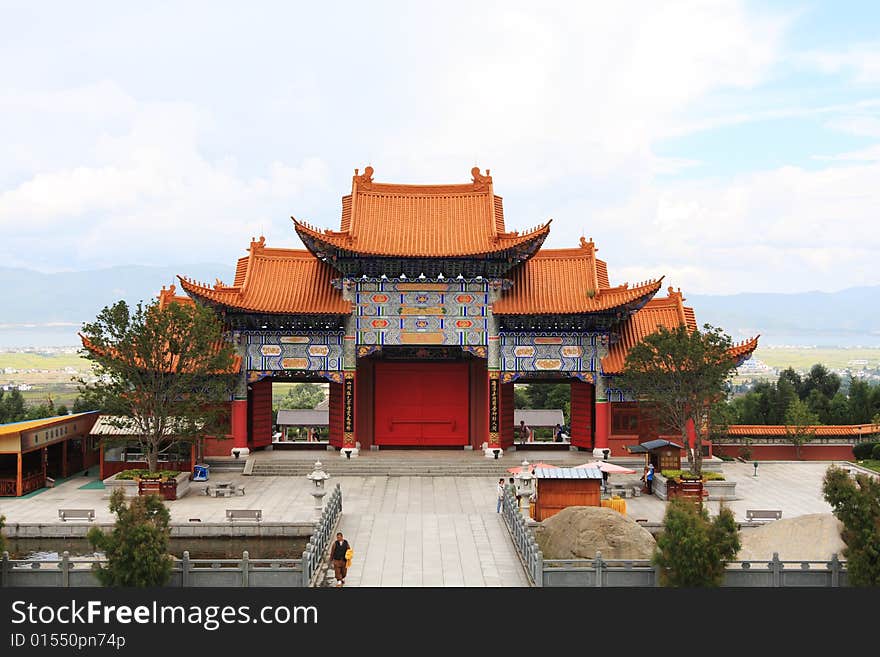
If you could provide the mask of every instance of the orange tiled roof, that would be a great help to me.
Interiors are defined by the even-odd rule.
[[[868,424],[859,425],[817,425],[809,427],[817,437],[852,436],[862,436],[880,433],[880,424]],[[728,425],[728,434],[732,436],[785,436],[788,428],[784,425]]]
[[[654,294],[660,289],[662,279],[643,283],[632,287],[623,285],[612,288],[608,286],[607,268],[604,262],[595,259],[595,244],[582,238],[580,247],[567,249],[542,249],[513,272],[513,286],[493,305],[492,312],[496,315],[551,314],[575,314],[599,312],[615,308]]]
[[[302,250],[265,248],[265,239],[251,241],[250,255],[238,261],[234,286],[225,286],[219,280],[212,286],[195,282],[183,277],[179,277],[182,286],[187,293],[197,298],[232,308],[256,312],[279,314],[348,314],[352,311],[350,302],[343,299],[341,291],[331,285],[331,279],[337,275],[330,266],[320,261],[308,251]]]
[[[603,371],[607,374],[618,374],[622,372],[627,354],[631,348],[640,342],[647,336],[659,330],[661,326],[671,330],[683,324],[692,330],[698,330],[693,309],[683,305],[684,298],[680,292],[668,287],[668,297],[654,298],[617,328],[619,340],[610,346],[608,355],[602,360]],[[730,353],[734,358],[745,358],[757,347],[759,335],[749,340],[733,346]]]
[[[173,284],[166,289],[164,285],[158,295],[159,309],[164,309],[168,304],[173,303],[188,304],[190,305],[194,303],[190,297],[186,296],[175,296],[176,286]]]
[[[404,185],[375,183],[372,178],[373,168],[368,166],[363,174],[353,176],[352,194],[343,198],[340,231],[321,230],[293,218],[295,229],[306,244],[315,241],[333,247],[360,254],[389,257],[441,257],[472,256],[499,252],[532,242],[543,242],[549,232],[549,222],[524,233],[505,231],[501,198],[494,195],[491,175],[482,175],[477,167],[472,170],[472,182],[468,184],[444,185]]]

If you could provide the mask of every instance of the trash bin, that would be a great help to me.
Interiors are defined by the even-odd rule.
[[[207,481],[209,478],[209,465],[203,464],[196,464],[193,468],[193,481]]]

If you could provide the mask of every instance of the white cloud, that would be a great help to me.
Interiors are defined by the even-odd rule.
[[[803,66],[817,70],[827,75],[844,74],[849,76],[855,81],[862,84],[874,84],[880,81],[880,42],[869,42],[850,46],[845,49],[836,51],[824,50],[816,50],[802,53],[795,58]]]

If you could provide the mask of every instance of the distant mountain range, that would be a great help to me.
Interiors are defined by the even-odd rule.
[[[83,322],[93,319],[100,309],[122,298],[132,303],[155,298],[162,286],[177,283],[176,274],[183,274],[209,283],[218,278],[230,284],[235,274],[227,264],[199,263],[161,267],[139,266],[119,266],[99,270],[46,274],[18,268],[0,268],[0,348],[32,346],[60,346],[77,344],[76,332]],[[686,295],[686,304],[695,308],[698,323],[720,326],[737,340],[761,333],[763,345],[880,346],[880,286],[850,288],[832,293],[813,292],[789,294],[749,293],[730,295]]]

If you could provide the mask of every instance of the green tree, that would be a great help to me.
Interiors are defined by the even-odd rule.
[[[718,587],[722,584],[726,562],[735,558],[740,546],[739,534],[733,514],[728,508],[722,506],[717,517],[710,520],[708,512],[701,504],[681,499],[675,499],[668,503],[664,518],[664,527],[658,537],[652,562],[660,568],[660,585],[668,587]]]
[[[823,493],[826,500],[833,508],[834,515],[844,524],[842,538],[846,544],[843,553],[847,561],[847,579],[852,586],[880,586],[880,481],[861,473],[856,475],[854,480],[841,468],[831,466],[826,472],[823,482]]]
[[[831,400],[828,411],[828,416],[826,424],[835,425],[841,425],[850,424],[849,417],[849,406],[847,397],[842,392],[838,391]]]
[[[852,378],[850,382],[849,391],[849,419],[851,424],[860,424],[869,422],[873,414],[871,401],[872,393],[869,385],[865,380]]]
[[[15,389],[7,392],[0,390],[0,423],[4,423],[20,421],[26,418],[27,412],[23,396],[19,390]]]
[[[286,395],[282,397],[279,403],[279,409],[312,409],[322,401],[325,397],[324,389],[321,384],[311,383],[298,383],[291,386]]]
[[[69,414],[69,410],[67,406],[64,404],[59,404],[55,409],[55,414],[60,416]]]
[[[782,371],[779,376],[777,383],[777,387],[781,381],[789,382],[799,398],[803,398],[803,381],[799,373],[791,367],[789,367]]]
[[[814,425],[818,424],[818,417],[805,402],[795,397],[791,402],[786,412],[785,425],[787,440],[795,447],[797,460],[801,458],[801,447],[815,438],[815,430]]]
[[[173,562],[167,550],[170,537],[170,514],[158,495],[135,497],[126,505],[124,494],[119,488],[111,494],[110,509],[117,517],[113,530],[108,534],[93,526],[89,531],[88,539],[94,548],[105,553],[107,560],[106,565],[94,564],[97,579],[105,586],[126,587],[151,587],[164,585],[170,577]]]
[[[799,400],[798,395],[792,383],[786,378],[781,377],[777,383],[775,399],[773,406],[773,424],[785,422],[785,418],[788,408],[794,400]]]
[[[73,413],[78,413],[85,412],[93,410],[99,410],[90,407],[88,403],[82,396],[78,395],[75,399],[73,403],[72,409]]]
[[[180,443],[198,440],[204,435],[225,435],[223,403],[228,398],[232,383],[233,347],[223,338],[222,327],[212,309],[197,305],[172,303],[160,309],[157,301],[145,306],[141,303],[131,310],[123,300],[101,311],[94,322],[84,324],[82,331],[88,348],[82,353],[93,362],[94,382],[80,381],[80,392],[85,404],[106,414],[108,423],[136,437],[151,472],[157,471],[158,457]]]
[[[803,386],[801,390],[801,397],[804,398],[809,395],[813,389],[817,389],[824,396],[830,400],[840,388],[841,384],[840,378],[837,374],[830,371],[824,365],[817,363],[812,366],[809,373],[803,380]]]
[[[647,336],[628,352],[619,386],[633,391],[641,398],[650,400],[650,411],[661,426],[669,426],[678,431],[687,448],[692,471],[700,475],[702,468],[702,443],[708,424],[708,414],[712,404],[721,401],[728,382],[738,364],[730,354],[731,338],[720,329],[706,324],[703,332],[692,330],[683,325],[671,330],[661,327],[658,331]],[[688,428],[692,422],[694,429],[693,445],[688,439]]]

